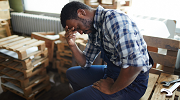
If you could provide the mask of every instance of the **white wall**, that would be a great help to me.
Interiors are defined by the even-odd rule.
[[[132,0],[132,8],[129,13],[131,13],[132,15],[132,13],[141,15],[155,17],[162,18],[175,20],[177,21],[176,26],[178,28],[180,28],[180,0]]]

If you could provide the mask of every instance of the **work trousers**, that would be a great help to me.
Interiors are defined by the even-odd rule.
[[[138,100],[142,97],[146,90],[148,81],[149,73],[149,71],[145,72],[146,73],[141,72],[137,77],[130,85],[123,89],[111,95],[109,95],[105,94],[98,90],[92,87],[92,84],[95,82],[101,80],[99,79],[103,79],[107,71],[106,65],[92,65],[92,66],[86,69],[84,69],[79,66],[72,67],[67,70],[66,74],[68,79],[74,90],[74,93],[71,94],[63,100]]]

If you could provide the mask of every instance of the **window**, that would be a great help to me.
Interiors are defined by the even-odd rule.
[[[25,11],[33,11],[42,12],[53,13],[60,14],[62,8],[65,4],[69,2],[69,0],[24,0],[24,5]]]

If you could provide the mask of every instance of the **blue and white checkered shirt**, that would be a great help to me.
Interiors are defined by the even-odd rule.
[[[83,67],[90,67],[100,51],[101,42],[103,43],[103,47],[107,53],[106,55],[110,60],[114,64],[121,67],[126,68],[130,66],[139,67],[143,66],[143,71],[145,72],[151,68],[152,67],[149,63],[149,58],[147,50],[147,45],[139,31],[136,25],[126,14],[121,11],[116,10],[104,9],[103,7],[99,6],[98,5],[94,18],[94,24],[93,22],[94,27],[97,31],[98,32],[89,34],[89,40],[84,51],[83,52],[86,56],[86,65]]]

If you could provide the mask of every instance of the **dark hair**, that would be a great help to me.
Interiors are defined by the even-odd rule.
[[[70,2],[63,7],[60,15],[61,21],[62,26],[65,28],[66,24],[66,20],[74,19],[78,19],[77,12],[78,9],[86,9],[90,10],[92,8],[88,6],[83,3],[77,1],[73,1],[71,2]]]

